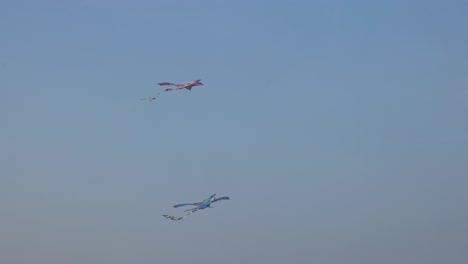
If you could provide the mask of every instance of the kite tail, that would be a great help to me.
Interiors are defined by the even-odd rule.
[[[174,216],[168,215],[163,215],[163,217],[176,221],[182,220],[184,218],[197,211],[198,210],[193,210],[191,211],[185,215],[181,217]]]
[[[155,98],[144,98],[139,100],[146,100],[151,102],[152,101],[157,99],[157,97],[153,97]]]
[[[147,100],[151,102],[152,101],[158,99],[160,95],[162,92],[162,91],[158,93],[153,97],[151,97],[140,99],[143,100]]]
[[[178,221],[184,218],[185,217],[179,217],[168,215],[164,215],[162,216],[168,219],[175,220],[173,221]]]

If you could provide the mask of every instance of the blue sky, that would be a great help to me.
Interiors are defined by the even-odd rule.
[[[462,1],[208,1],[1,1],[0,6],[0,211],[0,262],[14,264],[148,263],[351,263],[467,263],[468,183],[468,48],[468,3]],[[200,200],[214,193],[232,197],[177,223],[163,218],[161,214],[180,215],[182,210],[171,208],[173,204]],[[151,103],[139,99],[157,94],[159,81],[186,82],[201,78],[205,85],[191,90],[168,93]]]

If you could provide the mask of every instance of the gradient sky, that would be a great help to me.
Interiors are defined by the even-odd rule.
[[[72,264],[181,263],[330,264],[413,264],[468,263],[468,1],[399,0],[383,1],[368,0],[276,1],[272,0],[204,1],[120,1],[114,0],[40,1],[2,0],[0,6],[0,262],[4,264]],[[164,219],[161,214],[181,215],[182,210],[171,208],[172,204],[199,201],[214,193],[232,198],[177,222]],[[192,90],[168,93],[151,103],[139,99],[157,94],[159,81],[185,82],[201,78],[205,85]]]

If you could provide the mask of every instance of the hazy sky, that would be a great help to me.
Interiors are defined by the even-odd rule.
[[[468,263],[468,1],[393,0],[385,1],[366,0],[278,1],[271,0],[139,1],[95,0],[79,1],[36,1],[2,0],[0,4],[0,258],[1,264],[116,264],[139,263],[180,264],[184,263],[327,264],[413,264]],[[199,201],[214,193],[231,198],[178,222],[163,219],[162,214],[181,215],[183,210],[170,207],[177,203]],[[186,82],[200,78],[205,85],[188,91],[168,92],[152,103],[139,100],[161,91],[158,82]]]

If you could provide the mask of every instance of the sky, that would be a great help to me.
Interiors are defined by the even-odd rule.
[[[42,1],[2,0],[0,10],[0,262],[10,264],[69,264],[180,263],[333,264],[405,264],[468,263],[468,97],[468,1],[280,0],[197,1],[181,0],[138,1],[110,0]],[[184,210],[172,208],[173,204],[199,201],[214,193],[232,198],[177,222],[163,218],[161,214],[182,215]],[[140,99],[156,95],[162,89],[157,82],[188,82],[200,78],[205,86],[164,94],[152,103]]]

